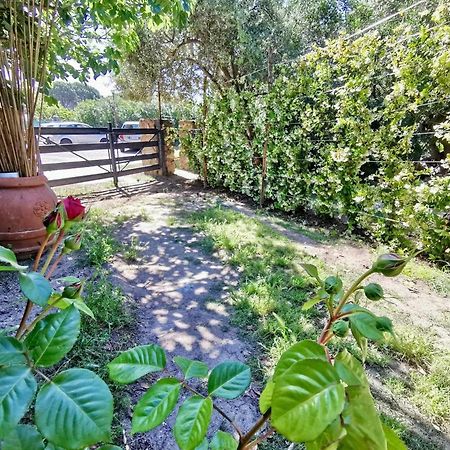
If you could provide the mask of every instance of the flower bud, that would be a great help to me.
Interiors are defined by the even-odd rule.
[[[344,337],[348,334],[349,328],[349,326],[348,321],[342,320],[338,320],[333,324],[332,329],[333,333],[337,336],[340,337]]]
[[[383,298],[384,294],[382,287],[377,283],[370,283],[365,286],[364,287],[364,292],[366,296],[369,300],[376,301],[381,300],[379,299]]]
[[[64,225],[64,220],[60,204],[58,203],[54,210],[49,213],[43,220],[43,224],[46,228],[47,234],[50,235],[55,233],[59,231]]]
[[[83,284],[84,284],[82,281],[75,283],[65,287],[62,293],[62,297],[65,298],[71,299],[80,298],[83,290]]]
[[[377,317],[376,322],[376,328],[379,330],[383,332],[391,332],[392,334],[393,326],[392,321],[387,317],[381,316],[383,317]]]
[[[372,268],[374,272],[380,273],[388,277],[393,277],[399,275],[402,271],[408,261],[408,259],[400,257],[399,255],[392,253],[390,254],[386,254],[380,255],[373,265]]]
[[[329,294],[335,294],[341,290],[343,285],[342,281],[339,277],[335,276],[330,276],[325,279],[324,284],[324,290]]]
[[[63,252],[66,254],[80,249],[81,245],[81,235],[82,234],[78,233],[76,235],[72,236],[69,237],[64,240],[64,245]]]

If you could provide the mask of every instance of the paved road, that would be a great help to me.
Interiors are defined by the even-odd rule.
[[[90,161],[105,159],[109,158],[108,150],[97,150],[77,152],[77,155],[67,152],[44,154],[41,155],[41,160],[43,164],[53,163],[81,161],[85,158]],[[104,173],[110,169],[109,163],[108,165],[80,168],[76,168],[60,170],[54,170],[45,172],[45,174],[49,180],[53,180],[72,177],[95,174]],[[122,157],[129,156],[131,157],[138,152],[134,150],[129,150],[125,152],[118,151],[116,156]],[[138,167],[142,165],[142,161],[133,161],[125,167],[128,169]],[[121,163],[119,167],[124,169],[125,163]]]

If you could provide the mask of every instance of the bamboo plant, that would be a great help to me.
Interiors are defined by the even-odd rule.
[[[0,6],[0,172],[17,172],[19,176],[26,177],[38,175],[38,144],[35,136],[33,124],[36,116],[40,114],[42,107],[42,94],[46,79],[47,59],[56,12],[56,4],[49,1],[35,0],[4,0]]]

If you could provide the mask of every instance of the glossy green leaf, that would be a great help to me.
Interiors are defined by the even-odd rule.
[[[139,346],[122,353],[108,364],[109,374],[110,378],[115,381],[122,384],[128,384],[149,373],[163,370],[166,364],[166,358],[163,349],[157,345],[152,344],[150,345]]]
[[[7,433],[3,441],[2,450],[44,450],[44,445],[42,437],[35,427],[28,425],[21,424],[12,429],[9,433]]]
[[[319,359],[327,362],[327,358],[324,347],[312,340],[304,340],[297,343],[292,346],[282,354],[276,366],[274,373],[274,382],[287,371],[296,363],[302,360],[309,359]]]
[[[283,375],[276,379],[273,393],[271,422],[273,427],[284,436],[294,442],[313,441],[337,418],[344,408],[345,399],[344,388],[334,367],[327,362],[317,359],[304,359],[291,366]]]
[[[60,297],[58,300],[51,304],[55,307],[63,310],[67,308],[71,305],[73,304],[78,310],[84,313],[94,319],[95,319],[95,317],[92,311],[86,304],[82,298],[77,298],[71,299],[63,297]]]
[[[335,450],[339,447],[339,442],[345,437],[346,431],[341,422],[341,418],[340,415],[337,419],[332,422],[318,438],[313,441],[309,441],[305,443],[306,447],[306,450]]]
[[[9,249],[2,246],[0,246],[0,262],[9,264],[14,269],[19,271],[26,270],[28,266],[23,266],[18,264],[17,259],[13,251]]]
[[[25,366],[12,366],[10,367],[4,367],[0,368],[0,437],[11,430],[25,414],[34,396],[37,386],[36,381],[29,367]]]
[[[341,379],[349,386],[368,386],[368,381],[363,367],[360,362],[345,349],[336,356],[334,363],[334,366],[338,373]]]
[[[374,402],[368,387],[364,386],[350,386],[346,388],[347,405],[342,415],[347,434],[341,443],[339,450],[352,450],[359,448],[370,450],[387,450],[387,445],[382,426],[375,407]]]
[[[19,281],[20,287],[25,297],[34,303],[42,307],[46,306],[52,292],[52,288],[49,282],[45,277],[40,274],[36,272],[32,272],[28,273],[19,273]]]
[[[250,368],[246,365],[239,362],[231,361],[218,364],[211,372],[208,379],[208,393],[213,396],[220,397],[228,399],[232,399],[236,398],[244,392],[248,387],[251,381],[251,375]]]
[[[187,399],[180,408],[177,416],[174,428],[174,435],[177,443],[181,450],[194,450],[197,446],[201,444],[206,434],[210,421],[212,413],[213,405],[212,401],[209,397],[205,398],[196,395]]]
[[[238,443],[230,433],[224,432],[219,430],[214,436],[211,442],[210,446],[210,450],[237,450],[238,446]]]
[[[302,306],[302,310],[305,311],[309,310],[310,309],[317,304],[323,301],[323,299],[322,298],[318,296],[315,296],[305,302]]]
[[[25,350],[22,343],[16,339],[12,337],[5,337],[1,336],[0,339],[0,366],[7,366],[20,365],[26,364],[26,360],[24,352]]]
[[[80,328],[80,315],[78,310],[72,306],[64,310],[49,315],[37,323],[33,330],[25,339],[25,344],[29,351],[34,363],[38,366],[46,367],[54,365],[58,362],[71,350],[77,339]]]
[[[76,368],[64,371],[55,376],[51,382],[44,384],[38,393],[35,406],[35,423],[45,438],[57,445],[73,449],[77,449],[95,444],[100,441],[110,441],[110,431],[113,413],[113,399],[107,385],[95,374],[89,370]]]
[[[164,378],[156,382],[141,398],[137,404],[134,411],[132,421],[132,433],[148,431],[158,426],[166,419],[176,406],[179,396],[181,385],[177,379],[173,378]]]
[[[267,383],[259,398],[259,408],[261,413],[264,414],[271,406],[272,399],[274,386],[275,385],[272,378],[270,378],[267,382]]]
[[[354,327],[360,334],[368,339],[375,341],[381,341],[384,337],[383,332],[378,329],[377,324],[377,317],[370,314],[364,313],[357,313],[349,316],[349,319],[352,327]]]
[[[387,444],[387,450],[407,450],[407,448],[403,441],[399,438],[395,432],[385,424],[382,424],[382,426],[386,440]]]
[[[194,449],[196,450],[208,450],[209,447],[207,438],[204,438],[202,442]]]
[[[183,357],[175,356],[174,361],[183,373],[186,380],[192,378],[206,378],[208,375],[208,367],[205,363],[198,361],[191,360]]]

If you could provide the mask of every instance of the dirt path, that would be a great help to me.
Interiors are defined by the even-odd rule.
[[[168,353],[169,358],[177,355],[206,362],[210,368],[225,360],[239,360],[245,362],[252,349],[238,337],[238,331],[230,325],[230,314],[224,302],[229,290],[238,282],[238,275],[216,258],[205,254],[196,243],[199,238],[187,227],[167,226],[172,218],[181,212],[176,205],[182,199],[194,209],[202,205],[201,201],[195,202],[196,192],[179,192],[165,193],[157,192],[138,197],[105,200],[96,205],[106,210],[114,209],[122,214],[135,214],[137,209],[144,219],[128,220],[117,230],[117,237],[124,242],[138,239],[140,250],[136,263],[129,263],[118,257],[112,264],[112,282],[121,286],[135,307],[136,321],[136,344],[159,343]],[[175,414],[158,431],[127,437],[132,450],[177,450],[171,431]],[[218,402],[219,406],[246,431],[258,417],[257,404],[252,389],[242,397],[230,402]],[[149,386],[145,383],[138,383],[129,389],[133,405]],[[228,424],[220,415],[214,413],[212,430],[223,429],[230,432]],[[176,369],[171,362],[168,369]]]
[[[370,267],[374,257],[373,250],[366,246],[342,239],[330,242],[319,242],[283,226],[271,216],[262,216],[245,204],[210,191],[206,193],[178,178],[173,178],[169,181],[158,180],[146,188],[141,187],[128,198],[122,193],[110,191],[102,194],[100,203],[97,195],[91,200],[103,209],[130,216],[143,215],[145,219],[127,220],[116,232],[125,243],[137,238],[141,249],[138,261],[130,264],[118,257],[113,263],[113,277],[137,306],[136,343],[140,344],[154,342],[159,343],[173,356],[177,354],[190,358],[203,360],[212,366],[223,360],[234,359],[245,361],[252,351],[248,344],[240,340],[238,331],[230,325],[230,312],[225,305],[229,289],[236,285],[239,277],[218,259],[203,252],[198,244],[199,237],[188,227],[174,226],[172,218],[219,202],[250,217],[254,217],[285,236],[302,251],[323,261],[331,274],[334,270],[351,279],[363,269]],[[390,298],[387,305],[379,307],[379,312],[392,316],[396,324],[421,326],[435,335],[439,346],[450,348],[450,325],[443,319],[450,311],[450,299],[432,291],[426,283],[403,277],[392,279],[374,276],[373,280],[379,280]],[[370,370],[372,388],[384,412],[400,417],[422,436],[431,436],[445,448],[450,448],[450,441],[438,430],[433,430],[430,422],[405,400],[394,397],[381,381],[393,370],[399,373],[406,367]],[[176,449],[171,432],[173,417],[159,431],[129,438],[132,450],[157,449]],[[252,390],[241,399],[219,405],[233,417],[237,417],[244,429],[248,428],[257,415],[257,407]],[[133,402],[147,389],[148,385],[141,383],[130,389]],[[227,430],[227,424],[217,414],[214,420],[214,429],[221,427]]]

